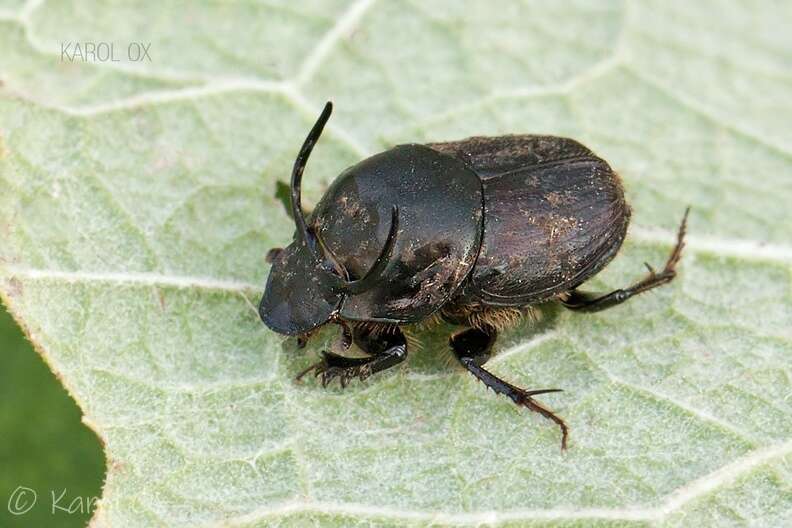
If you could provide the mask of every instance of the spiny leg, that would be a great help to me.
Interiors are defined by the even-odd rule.
[[[618,289],[606,294],[594,294],[573,290],[562,302],[565,307],[571,310],[590,312],[597,312],[620,304],[634,296],[672,281],[676,275],[676,266],[681,258],[686,230],[687,219],[690,207],[685,212],[677,234],[677,242],[662,271],[658,273],[648,263],[644,263],[649,271],[648,275],[638,282],[624,289]]]
[[[481,329],[475,328],[470,328],[452,336],[449,341],[455,356],[468,371],[496,393],[505,395],[512,399],[515,404],[526,407],[533,411],[554,422],[560,427],[562,434],[561,447],[563,451],[567,446],[568,428],[563,420],[538,402],[532,398],[536,395],[562,391],[558,389],[525,390],[515,386],[499,378],[482,367],[491,355],[491,350],[497,336],[496,330],[492,328]]]
[[[321,360],[298,374],[297,379],[301,379],[307,373],[313,371],[316,376],[321,376],[322,385],[326,387],[333,379],[338,378],[342,387],[346,386],[351,379],[358,378],[362,381],[371,375],[401,363],[407,357],[407,345],[405,337],[398,327],[389,327],[384,331],[376,332],[368,328],[356,327],[352,334],[352,341],[370,356],[364,357],[347,357],[327,351],[323,351]],[[348,340],[347,327],[345,327],[342,339],[342,345]]]

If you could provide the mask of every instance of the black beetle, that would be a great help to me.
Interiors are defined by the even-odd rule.
[[[321,374],[323,386],[338,376],[343,387],[352,378],[362,379],[404,361],[409,346],[402,327],[435,318],[467,327],[448,339],[454,355],[466,369],[489,388],[557,423],[562,430],[562,449],[566,447],[568,430],[563,420],[533,398],[559,389],[523,390],[484,369],[499,330],[518,320],[534,304],[556,299],[569,309],[591,312],[615,306],[637,294],[671,281],[682,251],[687,211],[679,228],[677,242],[661,273],[650,268],[646,278],[628,287],[602,295],[579,292],[577,287],[604,268],[621,248],[631,215],[619,178],[604,160],[576,141],[555,136],[517,135],[470,138],[457,142],[400,145],[351,166],[336,179],[307,219],[301,209],[301,178],[306,162],[333,109],[328,102],[296,158],[291,179],[291,210],[296,226],[293,242],[284,249],[271,250],[267,259],[273,263],[259,310],[263,323],[278,333],[299,337],[302,345],[314,329],[329,322],[340,324],[344,349],[356,343],[367,357],[348,357],[325,351],[321,360],[301,373]]]

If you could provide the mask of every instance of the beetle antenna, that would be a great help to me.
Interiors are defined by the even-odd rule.
[[[309,231],[301,206],[301,180],[307,161],[314,146],[318,140],[332,112],[332,102],[327,102],[321,114],[307,136],[294,163],[291,180],[291,209],[297,229],[298,236],[304,240],[318,261],[322,260],[323,256],[320,249],[317,245],[315,238]]]
[[[385,271],[390,260],[396,240],[399,224],[399,210],[397,205],[392,206],[391,224],[388,236],[384,246],[372,267],[362,278],[353,281],[342,283],[341,287],[344,292],[355,294],[360,294],[370,289],[378,283],[382,275]]]

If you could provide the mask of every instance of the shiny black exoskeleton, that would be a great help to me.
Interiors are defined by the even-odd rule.
[[[301,177],[308,158],[333,108],[329,102],[303,144],[292,171],[290,208],[297,228],[290,246],[270,251],[271,270],[259,310],[263,323],[276,332],[306,339],[315,328],[329,322],[341,324],[344,348],[357,344],[367,357],[348,357],[325,351],[321,361],[305,371],[321,375],[324,386],[337,376],[343,386],[352,378],[363,378],[404,361],[408,346],[402,327],[436,316],[467,328],[451,337],[449,343],[460,364],[489,387],[557,423],[562,431],[562,448],[566,447],[568,431],[564,421],[533,398],[558,389],[524,390],[506,382],[483,368],[498,333],[531,305],[556,299],[572,310],[596,311],[616,305],[639,293],[673,280],[683,245],[685,219],[679,229],[677,243],[662,272],[653,271],[632,286],[599,296],[580,292],[577,287],[602,269],[616,255],[626,234],[630,213],[619,178],[605,162],[575,140],[549,136],[519,135],[471,138],[458,142],[399,145],[348,168],[333,183],[307,219],[301,208]]]

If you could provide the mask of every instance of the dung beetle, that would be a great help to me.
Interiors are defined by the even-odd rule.
[[[647,264],[649,274],[633,285],[604,294],[584,293],[576,288],[608,265],[623,243],[631,214],[620,181],[608,164],[574,139],[535,135],[478,136],[455,142],[399,145],[349,167],[336,178],[312,212],[306,216],[301,207],[301,178],[309,156],[333,110],[329,101],[306,139],[294,163],[290,187],[290,208],[296,227],[291,245],[270,251],[268,259],[272,265],[259,311],[263,323],[278,333],[298,337],[303,345],[313,331],[328,322],[341,325],[343,349],[357,344],[366,357],[348,357],[324,350],[319,361],[297,376],[313,371],[324,386],[337,377],[343,387],[353,378],[361,379],[405,361],[408,351],[407,327],[439,319],[465,328],[449,337],[450,348],[461,365],[488,387],[556,423],[562,431],[561,447],[566,449],[568,429],[564,421],[533,397],[560,389],[524,390],[503,380],[484,368],[499,332],[530,311],[530,306],[555,299],[571,310],[593,312],[616,306],[633,296],[672,281],[683,247],[687,210],[679,228],[676,245],[660,273]]]

